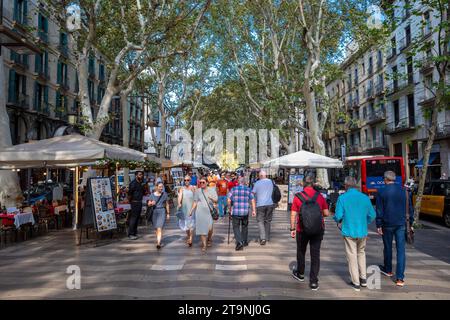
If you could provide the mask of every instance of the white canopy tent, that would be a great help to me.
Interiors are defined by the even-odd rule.
[[[59,167],[57,166],[71,167],[91,163],[104,158],[109,158],[119,160],[127,160],[142,161],[146,159],[146,154],[138,151],[117,145],[112,145],[84,136],[77,134],[72,135],[68,135],[17,145],[0,150],[0,169],[14,169],[40,167]]]
[[[333,168],[342,168],[343,166],[342,161],[306,151],[302,150],[295,153],[289,154],[263,163],[262,167],[270,169],[273,168]]]

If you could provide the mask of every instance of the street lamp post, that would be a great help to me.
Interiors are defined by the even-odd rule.
[[[346,153],[346,147],[344,133],[345,120],[341,117],[339,117],[336,123],[338,127],[339,132],[338,132],[341,150],[341,160],[344,161],[345,161]]]

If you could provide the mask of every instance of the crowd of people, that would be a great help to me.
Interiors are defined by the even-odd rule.
[[[310,289],[315,290],[319,289],[320,252],[325,230],[324,217],[332,216],[342,233],[351,281],[348,283],[356,292],[367,285],[366,262],[365,251],[368,234],[368,225],[375,220],[378,234],[382,236],[384,247],[384,262],[379,267],[382,274],[393,278],[392,259],[392,243],[395,238],[397,260],[395,276],[395,284],[400,287],[404,286],[406,220],[412,225],[414,221],[413,206],[407,189],[395,183],[396,179],[394,171],[387,171],[384,175],[386,187],[377,196],[376,211],[368,197],[357,189],[355,177],[345,177],[345,193],[338,197],[334,212],[330,212],[327,202],[319,190],[313,175],[306,175],[303,181],[303,191],[296,194],[292,204],[290,218],[290,235],[297,240],[297,266],[292,273],[293,278],[301,282],[305,281],[305,254],[309,244],[311,265],[309,277]],[[277,204],[274,198],[275,183],[267,177],[266,172],[260,170],[258,179],[250,189],[248,177],[234,172],[211,172],[206,175],[197,175],[190,172],[185,176],[183,187],[179,188],[176,204],[178,225],[186,234],[186,245],[192,248],[194,234],[201,237],[201,252],[206,252],[213,244],[214,220],[224,221],[227,216],[231,221],[236,245],[235,250],[240,251],[249,245],[248,236],[249,215],[256,217],[259,233],[259,245],[264,246],[270,240],[272,216]],[[163,248],[162,234],[165,223],[170,219],[170,208],[167,194],[164,190],[164,184],[160,180],[146,205],[153,210],[151,221],[156,233],[157,249]],[[143,186],[143,172],[137,172],[135,180],[130,184],[128,195],[131,206],[128,235],[131,240],[137,239],[137,227],[142,208]]]

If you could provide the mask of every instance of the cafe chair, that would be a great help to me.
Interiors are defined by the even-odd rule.
[[[56,224],[57,222],[55,216],[50,214],[49,209],[45,206],[39,206],[38,209],[39,226],[44,226],[45,228],[46,233],[48,233],[49,227],[51,225],[56,228]]]

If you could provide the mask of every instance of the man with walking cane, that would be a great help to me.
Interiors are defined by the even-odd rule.
[[[252,209],[252,215],[256,217],[256,202],[250,188],[245,185],[245,177],[239,177],[239,185],[231,190],[228,195],[228,206],[230,209],[230,219],[232,219],[234,235],[236,242],[236,251],[244,250],[243,247],[248,245],[248,217],[251,203]],[[229,233],[230,231],[230,226],[231,220],[229,223]]]

